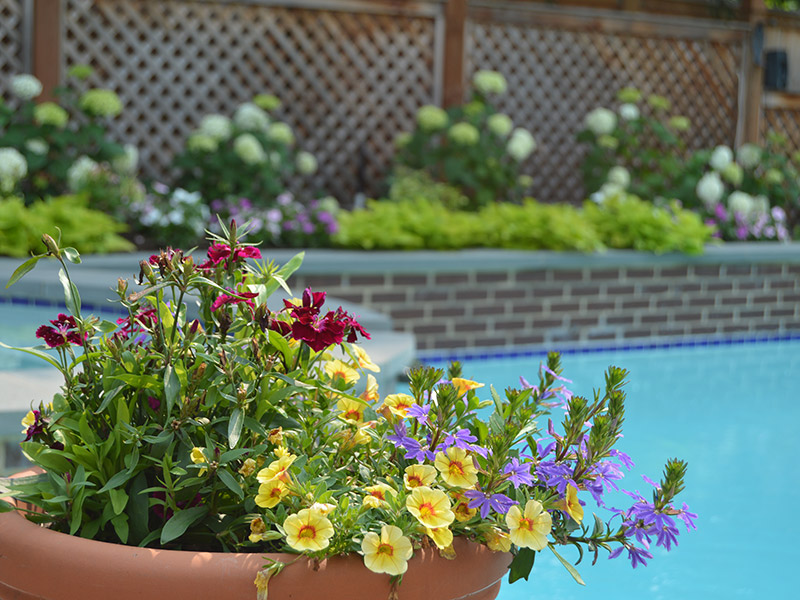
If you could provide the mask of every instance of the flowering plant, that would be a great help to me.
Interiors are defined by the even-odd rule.
[[[35,102],[42,92],[42,84],[33,75],[21,74],[13,77],[11,83],[12,96],[7,104],[0,100],[0,194],[20,193],[28,204],[39,198],[73,192],[87,192],[92,207],[101,209],[114,208],[126,193],[135,193],[138,183],[135,179],[136,151],[131,147],[126,148],[112,141],[107,134],[105,121],[119,114],[123,107],[114,91],[90,88],[81,94],[74,85],[60,87],[53,91],[59,101]],[[93,73],[90,67],[78,66],[68,72],[72,81],[87,79]]]
[[[154,182],[149,192],[137,201],[131,204],[129,218],[132,223],[134,238],[138,246],[158,247],[168,240],[177,246],[191,247],[201,241],[211,218],[211,213],[199,192],[190,192],[181,188],[172,189],[160,182]]]
[[[422,106],[417,113],[417,126],[413,133],[404,133],[397,139],[398,151],[395,162],[406,169],[424,170],[435,179],[456,187],[469,198],[468,207],[472,209],[497,201],[519,201],[532,183],[531,177],[522,174],[522,165],[536,147],[536,142],[529,131],[521,127],[515,128],[510,117],[496,111],[490,100],[505,93],[508,85],[501,73],[483,70],[476,73],[473,79],[473,94],[470,102],[447,110],[431,105]]]
[[[558,355],[550,354],[531,382],[501,393],[463,377],[458,363],[445,370],[426,367],[410,370],[408,393],[381,394],[371,373],[380,369],[354,341],[370,337],[352,314],[325,306],[326,293],[307,289],[299,299],[276,302],[270,296],[300,264],[299,256],[282,267],[258,261],[261,251],[240,241],[235,222],[215,238],[202,263],[172,248],[139,263],[141,290],[131,293],[125,280],[118,281],[119,304],[126,314],[115,325],[84,314],[66,263],[80,261],[76,252],[45,237],[49,255],[61,262],[67,311],[36,330],[46,348],[25,349],[61,369],[66,383],[50,404],[42,402],[23,419],[23,452],[47,473],[12,486],[17,499],[42,507],[27,517],[70,534],[118,543],[167,548],[259,552],[284,550],[318,559],[339,554],[361,554],[366,568],[400,580],[416,547],[433,545],[450,557],[455,535],[487,544],[494,551],[514,552],[510,579],[528,578],[536,553],[549,547],[580,583],[580,574],[555,550],[558,545],[574,545],[596,555],[603,548],[613,557],[626,552],[634,567],[652,558],[651,543],[670,550],[677,542],[679,520],[692,529],[695,515],[673,501],[682,488],[686,464],[671,459],[651,498],[630,491],[631,506],[610,509],[603,498],[633,464],[615,445],[620,439],[625,409],[624,370],[612,366],[592,400],[572,395],[565,386]],[[255,580],[260,592],[284,564],[271,561]],[[588,518],[583,505],[592,499],[611,519]],[[12,275],[12,284],[46,255],[35,255]],[[558,432],[551,418],[541,430],[538,426],[553,409],[564,412]]]
[[[275,119],[271,113],[280,108],[280,101],[272,95],[260,95],[238,107],[232,119],[220,114],[205,115],[196,130],[187,138],[184,151],[173,161],[179,172],[177,185],[191,192],[199,192],[207,203],[231,197],[246,197],[260,207],[271,207],[278,195],[284,191],[288,179],[295,174],[312,175],[317,169],[317,159],[310,153],[297,150],[295,136],[289,125]]]

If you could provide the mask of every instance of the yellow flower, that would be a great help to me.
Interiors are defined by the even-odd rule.
[[[250,523],[250,531],[249,540],[254,543],[261,541],[265,537],[266,529],[266,525],[261,517],[255,517]]]
[[[358,346],[352,346],[357,358],[358,366],[363,369],[369,370],[375,372],[380,372],[380,367],[374,363],[364,349]]]
[[[274,480],[259,484],[258,493],[255,498],[256,505],[263,508],[274,508],[289,492],[284,482],[279,479],[272,479]]]
[[[450,486],[464,488],[471,488],[476,484],[478,479],[477,472],[473,459],[466,450],[454,446],[447,449],[446,452],[439,452],[436,456],[434,463],[436,467],[440,472],[443,480]]]
[[[302,509],[298,513],[288,516],[282,524],[286,534],[286,541],[289,546],[298,551],[319,551],[329,546],[329,539],[335,534],[331,522],[317,511],[309,509]]]
[[[363,421],[366,405],[356,400],[344,397],[341,397],[337,403],[337,407],[341,412],[340,419],[354,423],[359,423]]]
[[[511,540],[508,534],[497,528],[492,527],[489,532],[486,539],[489,549],[496,552],[509,552],[511,548]]]
[[[389,395],[384,399],[384,406],[388,407],[391,412],[398,416],[405,418],[409,408],[415,404],[415,401],[413,397],[407,394],[398,393]]]
[[[376,379],[373,375],[369,374],[367,376],[367,382],[365,391],[361,394],[361,398],[367,402],[373,402],[379,399],[378,384]]]
[[[195,464],[207,463],[208,462],[203,452],[203,449],[198,447],[193,447],[190,455],[191,461]],[[206,473],[207,469],[204,467],[198,471],[198,476],[201,476]]]
[[[552,522],[550,514],[543,510],[542,504],[535,500],[528,500],[523,513],[517,505],[512,506],[506,515],[506,523],[509,528],[511,542],[520,547],[525,547],[539,551],[548,545],[547,536],[551,532]]]
[[[412,492],[406,499],[406,506],[409,512],[424,526],[433,529],[450,525],[456,517],[451,509],[450,502],[446,494],[440,490],[422,486],[414,488]]]
[[[469,500],[463,494],[459,493],[452,496],[455,503],[453,510],[457,521],[464,522],[471,520],[477,513],[477,508],[469,508]]]
[[[316,511],[322,515],[322,516],[326,516],[332,512],[336,508],[336,504],[324,503],[320,503],[316,502],[309,509]]]
[[[356,382],[361,378],[357,371],[339,359],[336,359],[325,363],[324,368],[327,375],[332,379],[340,378],[348,385]]]
[[[452,545],[453,539],[453,533],[448,527],[432,528],[426,527],[426,533],[433,541],[436,546],[440,549],[445,549]]]
[[[33,411],[29,411],[21,421],[23,428],[21,432],[23,434],[27,433],[28,428],[35,424],[36,419]]]
[[[245,477],[248,477],[254,473],[256,468],[256,462],[253,458],[248,458],[243,461],[243,465],[239,468],[238,472]]]
[[[415,464],[406,467],[404,475],[404,485],[406,489],[410,490],[417,487],[424,486],[428,487],[435,482],[436,470],[433,466],[427,465]]]
[[[462,378],[452,378],[452,384],[455,388],[457,392],[458,396],[460,396],[467,392],[467,391],[479,388],[484,387],[484,384],[478,383],[474,381]]]
[[[385,505],[388,494],[395,495],[396,491],[389,485],[383,483],[379,483],[372,486],[367,486],[365,490],[367,494],[364,499],[364,505],[374,508]]]
[[[286,454],[270,464],[267,468],[260,470],[257,475],[257,480],[261,483],[266,483],[277,479],[282,481],[287,482],[289,478],[287,471],[288,469],[297,457],[291,454]]]
[[[579,523],[581,523],[584,516],[584,510],[578,499],[577,494],[578,490],[571,484],[566,487],[566,497],[558,502],[556,506],[567,513],[574,520]]]
[[[282,427],[277,427],[279,428],[272,429],[268,434],[267,438],[270,443],[280,447],[283,443],[283,434]]]
[[[411,558],[413,551],[409,538],[405,537],[401,529],[392,525],[382,525],[380,536],[373,532],[368,532],[361,543],[365,566],[372,571],[378,573],[384,573],[394,576],[401,575],[407,571],[407,561]]]
[[[274,449],[273,453],[278,459],[286,457],[291,456],[291,454],[288,449],[284,446],[278,446],[278,447]]]

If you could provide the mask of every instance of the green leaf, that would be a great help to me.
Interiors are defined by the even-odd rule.
[[[229,446],[232,450],[237,444],[241,435],[244,419],[243,411],[238,407],[233,410],[228,423],[228,438]]]
[[[241,499],[245,498],[244,497],[244,493],[241,487],[232,474],[228,471],[224,469],[220,469],[216,471],[216,473],[221,481],[235,494]]]
[[[207,513],[207,507],[203,506],[198,506],[176,512],[166,523],[162,529],[160,539],[162,545],[180,537],[190,526],[201,519]]]
[[[111,519],[111,522],[122,544],[126,544],[128,540],[129,534],[128,515],[123,513],[118,515]]]
[[[123,489],[116,488],[109,490],[109,494],[113,511],[115,515],[120,515],[124,510],[128,501],[128,495]]]
[[[167,415],[171,414],[172,410],[181,390],[180,381],[174,367],[170,364],[165,368],[164,381],[164,389],[166,400],[166,409]]]
[[[73,247],[67,247],[61,249],[62,254],[66,257],[68,261],[74,264],[77,264],[81,263],[80,253]]]
[[[30,441],[21,443],[22,452],[33,462],[46,470],[61,473],[72,471],[72,466],[67,458],[59,451],[51,450],[41,444]]]
[[[221,454],[218,460],[219,465],[225,465],[231,461],[236,459],[245,454],[251,452],[251,448],[241,448],[227,451]]]
[[[549,548],[570,574],[575,580],[575,581],[581,585],[586,585],[578,572],[573,565],[564,558],[554,549],[552,545],[548,545]]]
[[[127,513],[129,517],[131,543],[139,543],[149,532],[148,522],[149,516],[149,503],[147,494],[141,492],[147,487],[147,481],[145,473],[141,472],[132,482],[130,489],[130,498],[127,507]]]
[[[74,283],[71,282],[67,275],[66,271],[63,268],[59,270],[59,279],[64,290],[66,307],[73,316],[80,317],[81,300],[78,290]]]
[[[13,273],[5,287],[7,289],[19,280],[26,274],[32,270],[36,265],[38,261],[44,255],[38,255],[32,257],[19,266]]]
[[[18,351],[33,355],[49,363],[53,366],[60,369],[59,363],[48,354],[36,348],[32,347],[15,347],[7,345],[0,341],[0,347]]]
[[[536,555],[535,551],[529,548],[520,548],[519,552],[515,556],[509,568],[509,585],[520,579],[524,579],[527,581],[534,564]]]

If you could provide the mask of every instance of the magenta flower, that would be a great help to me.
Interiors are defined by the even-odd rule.
[[[223,305],[244,303],[251,308],[255,308],[252,299],[258,296],[258,292],[239,292],[229,289],[230,293],[236,295],[230,295],[222,294],[215,299],[211,307],[212,312],[215,311]]]
[[[57,319],[49,321],[54,326],[41,325],[36,332],[36,338],[43,338],[48,347],[53,348],[61,346],[70,343],[80,346],[89,334],[85,333],[82,341],[75,318],[60,313]]]
[[[314,350],[318,352],[332,345],[341,343],[347,337],[348,342],[356,342],[358,333],[369,340],[369,335],[356,320],[340,307],[335,311],[330,311],[320,318],[321,308],[325,300],[325,292],[313,292],[308,287],[303,294],[301,306],[296,306],[288,301],[284,301],[287,310],[291,310],[291,316],[296,320],[291,324],[293,338],[305,342]]]
[[[261,252],[258,248],[251,246],[241,246],[236,248],[232,254],[230,245],[218,243],[211,246],[207,252],[207,260],[198,266],[199,269],[208,270],[212,270],[222,263],[228,268],[230,260],[236,263],[247,258],[251,258],[258,259],[262,258]]]

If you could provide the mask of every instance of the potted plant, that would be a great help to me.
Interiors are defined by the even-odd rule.
[[[511,581],[528,576],[537,553],[549,548],[580,583],[580,574],[555,549],[560,545],[628,554],[634,566],[646,562],[650,541],[671,550],[678,536],[677,519],[694,528],[692,512],[672,502],[683,487],[685,463],[671,459],[651,501],[635,494],[630,508],[610,510],[610,522],[585,516],[583,504],[591,498],[602,508],[605,489],[615,487],[630,459],[616,448],[624,416],[624,369],[609,368],[605,387],[590,400],[572,395],[565,387],[558,354],[550,354],[535,383],[500,393],[463,377],[458,363],[445,370],[422,367],[410,370],[408,392],[381,396],[371,372],[379,369],[355,342],[368,335],[352,314],[325,306],[325,293],[305,289],[301,298],[277,303],[269,298],[301,264],[301,255],[282,266],[260,261],[260,250],[242,242],[234,221],[213,238],[204,261],[170,248],[141,262],[137,292],[120,278],[116,289],[125,315],[114,324],[82,313],[79,295],[67,268],[80,257],[45,235],[46,253],[32,257],[11,276],[11,285],[46,256],[60,261],[67,311],[36,330],[45,346],[26,349],[63,371],[65,385],[50,403],[42,403],[25,417],[23,451],[43,473],[8,482],[13,500],[0,502],[0,589],[36,598],[133,597],[257,596],[275,598],[347,597],[378,598],[494,598],[509,567]],[[557,433],[552,420],[540,431],[541,420],[555,407],[564,407],[563,430]]]

